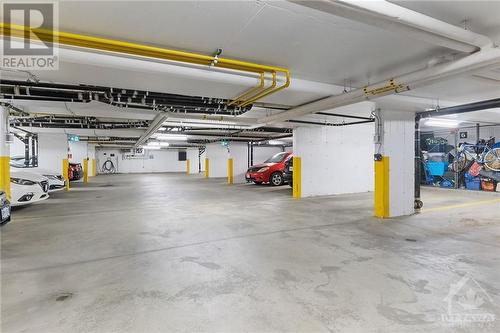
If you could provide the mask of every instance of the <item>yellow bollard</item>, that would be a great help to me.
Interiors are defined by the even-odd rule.
[[[69,177],[69,163],[68,159],[63,159],[62,164],[62,174],[65,181],[65,190],[68,191],[70,190]]]
[[[96,164],[96,160],[94,159],[92,159],[92,171],[91,175],[94,176],[96,176],[96,169],[97,171]]]
[[[374,216],[381,218],[386,218],[390,216],[389,201],[390,196],[389,195],[389,172],[390,160],[388,156],[383,156],[380,161],[375,161],[375,178],[374,201]]]
[[[205,178],[208,178],[209,176],[209,159],[207,158],[205,158]]]
[[[189,175],[190,173],[190,161],[188,158],[186,161],[186,174]]]
[[[0,190],[4,191],[6,193],[7,197],[10,201],[11,197],[10,180],[10,156],[0,156]]]
[[[232,185],[233,183],[233,160],[234,159],[230,158],[228,160],[228,172],[227,181],[229,185]]]
[[[302,198],[301,197],[301,158],[294,155],[293,160],[293,173],[292,177],[293,187],[293,198],[298,199]]]
[[[84,183],[88,183],[89,177],[89,164],[88,166],[89,159],[87,158],[86,157],[83,161],[83,173],[84,171],[83,179]]]

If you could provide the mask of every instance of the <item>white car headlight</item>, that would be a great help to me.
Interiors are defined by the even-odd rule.
[[[34,185],[37,183],[30,180],[18,178],[12,178],[11,176],[11,182],[20,185]]]
[[[257,172],[259,173],[267,171],[269,168],[270,167],[262,167],[264,168],[260,168]]]

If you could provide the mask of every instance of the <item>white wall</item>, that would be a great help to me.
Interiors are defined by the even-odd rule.
[[[211,143],[206,146],[206,157],[210,160],[209,177],[212,178],[216,178],[227,177],[228,167],[228,159],[233,158],[233,179],[234,183],[242,183],[246,182],[245,178],[245,174],[248,168],[248,150],[247,143],[231,142],[229,146],[229,153],[227,148],[218,143]],[[267,154],[261,153],[267,151],[262,148],[256,148],[254,147],[254,163],[260,162],[255,156],[267,156]]]
[[[178,161],[178,150],[146,150],[143,158],[129,159],[123,159],[124,154],[116,149],[100,149],[96,151],[97,165],[98,172],[100,172],[102,165],[111,154],[115,154],[117,160],[113,159],[117,173],[145,173],[168,172],[186,172],[186,161]],[[193,158],[196,162],[198,153],[198,149],[188,149],[187,154],[188,158]],[[192,172],[197,172],[198,167],[196,163],[191,162],[191,168]]]
[[[83,165],[83,160],[87,158],[91,159],[95,158],[95,146],[86,142],[81,141],[79,142],[74,142],[70,141],[69,143],[68,141],[70,152],[72,155],[72,157],[69,162],[80,163]]]
[[[374,127],[373,123],[338,127],[315,126],[295,128],[293,138],[294,155],[301,157],[302,163],[302,197],[374,191],[374,169],[373,156],[374,152],[373,141]]]
[[[62,160],[67,158],[68,148],[67,134],[48,134],[42,133],[38,135],[39,143],[38,164],[40,168],[49,169],[47,170],[62,172]]]

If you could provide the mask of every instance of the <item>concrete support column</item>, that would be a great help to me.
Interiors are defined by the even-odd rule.
[[[190,159],[186,159],[186,174],[189,175],[190,173]]]
[[[376,126],[377,131],[376,135],[375,152],[379,158],[375,162],[375,216],[383,218],[409,215],[414,213],[414,172],[415,168],[414,161],[414,135],[415,131],[414,124],[415,113],[410,112],[387,110],[382,110],[377,112],[379,120]]]
[[[0,105],[0,190],[4,191],[9,199],[11,198],[10,193],[10,146],[8,141],[9,125],[9,108]]]

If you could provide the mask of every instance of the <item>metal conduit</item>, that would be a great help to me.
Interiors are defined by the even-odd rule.
[[[291,79],[289,69],[280,67],[264,65],[222,57],[205,55],[196,53],[176,50],[104,38],[38,28],[31,28],[25,26],[0,22],[0,34],[23,39],[27,36],[35,35],[39,40],[50,43],[56,43],[59,45],[78,47],[108,52],[112,52],[137,56],[173,61],[205,66],[222,68],[251,73],[255,73],[259,74],[260,82],[258,86],[251,89],[234,99],[234,104],[244,104],[248,105],[257,100],[286,88],[290,85]],[[264,86],[264,78],[266,73],[270,73],[273,77],[273,82],[269,88],[262,89]],[[277,87],[276,73],[281,73],[285,82]],[[29,37],[35,43],[36,39]]]

